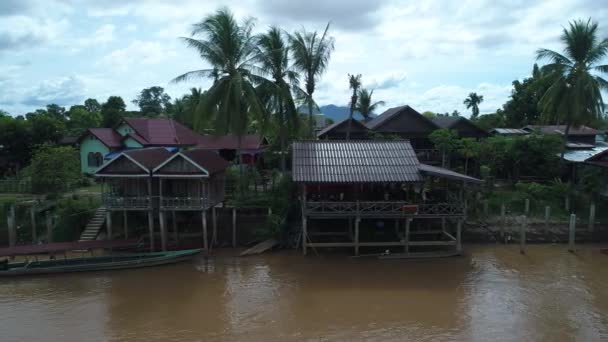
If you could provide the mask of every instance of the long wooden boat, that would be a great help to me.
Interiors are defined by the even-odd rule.
[[[187,260],[201,252],[201,249],[192,249],[188,250],[119,255],[112,255],[92,257],[42,260],[0,264],[0,276],[9,276],[32,275],[75,272],[125,269],[155,266],[175,263]]]

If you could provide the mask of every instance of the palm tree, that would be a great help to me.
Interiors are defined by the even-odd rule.
[[[353,116],[357,102],[357,97],[359,89],[361,86],[361,74],[355,75],[349,75],[349,89],[352,89],[353,92],[351,97],[349,117],[348,126],[347,124],[346,140],[350,140],[350,132],[351,134]]]
[[[484,100],[482,95],[479,95],[474,92],[473,92],[469,94],[469,96],[464,100],[463,104],[465,104],[467,109],[472,109],[472,114],[471,119],[475,119],[478,117],[479,113],[479,104]]]
[[[608,39],[598,40],[597,33],[598,25],[590,20],[585,21],[581,20],[570,22],[568,30],[565,27],[560,38],[564,46],[563,54],[547,49],[538,49],[537,54],[537,59],[548,59],[550,63],[542,67],[542,73],[554,78],[552,83],[540,100],[541,118],[546,122],[566,124],[563,140],[561,159],[563,159],[570,129],[603,117],[604,106],[601,91],[608,89],[608,82],[595,73],[608,74],[608,64],[598,65],[608,54]]]
[[[240,149],[242,136],[246,133],[248,120],[253,116],[265,113],[264,108],[256,92],[254,85],[264,83],[265,79],[259,76],[259,70],[253,63],[256,50],[255,42],[252,32],[254,25],[253,19],[247,19],[239,24],[228,9],[222,8],[194,25],[192,37],[202,36],[202,39],[183,37],[187,45],[195,49],[203,60],[211,65],[211,68],[192,71],[186,73],[175,78],[172,82],[181,82],[196,78],[213,78],[214,82],[196,108],[195,129],[200,130],[205,120],[214,115],[216,131],[223,135],[230,132],[237,136],[239,149],[238,154],[240,159]]]
[[[359,92],[357,104],[356,109],[363,117],[365,121],[370,120],[371,116],[376,109],[381,106],[385,106],[385,102],[383,101],[372,102],[373,90],[369,91],[363,87]]]
[[[316,31],[312,32],[308,32],[303,29],[290,35],[290,44],[294,67],[304,75],[305,91],[303,95],[303,102],[307,104],[308,108],[310,131],[311,137],[314,131],[313,116],[313,109],[316,105],[313,99],[316,83],[320,76],[324,73],[328,66],[331,54],[334,48],[334,38],[328,36],[328,32],[330,25],[329,22],[321,36]]]
[[[280,29],[276,27],[271,27],[266,33],[260,34],[257,38],[257,60],[261,68],[269,75],[273,82],[269,84],[262,85],[259,89],[260,94],[270,112],[276,113],[275,117],[279,127],[279,134],[281,158],[281,170],[285,172],[286,166],[286,150],[288,130],[292,131],[297,128],[299,118],[292,94],[292,90],[298,90],[298,75],[289,64],[289,47],[284,38],[284,35]]]

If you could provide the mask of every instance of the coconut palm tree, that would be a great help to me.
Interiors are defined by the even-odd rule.
[[[478,117],[479,113],[479,105],[484,99],[482,95],[479,95],[474,92],[473,92],[469,94],[469,96],[464,100],[463,104],[465,104],[467,109],[471,109],[472,110],[472,114],[471,119],[475,119]]]
[[[294,67],[303,74],[304,78],[305,91],[302,100],[308,107],[310,130],[311,137],[314,131],[313,116],[313,109],[316,105],[313,99],[313,95],[316,87],[316,83],[322,74],[324,73],[328,66],[331,54],[334,49],[334,38],[328,36],[328,32],[330,25],[328,22],[323,34],[319,35],[317,31],[309,32],[303,29],[290,35],[290,44]]]
[[[348,126],[347,124],[346,140],[349,140],[352,127],[353,116],[357,102],[358,91],[361,86],[361,74],[353,75],[349,75],[349,89],[352,89],[353,92],[351,97],[349,117]]]
[[[598,25],[590,20],[585,21],[581,20],[570,22],[569,27],[564,29],[560,38],[565,47],[562,53],[546,49],[538,49],[537,54],[537,59],[547,59],[551,61],[541,69],[542,73],[553,78],[552,83],[540,100],[541,118],[546,122],[565,124],[564,140],[561,154],[562,160],[564,155],[570,129],[603,117],[604,106],[601,91],[608,89],[608,82],[599,75],[608,73],[608,64],[601,65],[602,60],[608,55],[608,39],[599,40],[597,33]]]
[[[247,124],[251,117],[264,114],[265,110],[256,92],[255,85],[263,83],[267,80],[260,76],[260,71],[253,63],[256,51],[255,41],[252,31],[254,24],[253,19],[247,19],[240,23],[236,21],[232,13],[227,8],[222,8],[193,25],[192,37],[182,37],[183,41],[190,47],[195,49],[204,61],[210,64],[211,68],[190,71],[175,78],[172,82],[181,82],[196,78],[213,78],[214,82],[197,106],[194,126],[197,130],[201,129],[205,119],[213,117],[217,133],[224,134],[231,132],[238,137],[239,151],[242,137],[246,132]]]
[[[386,105],[384,101],[372,102],[373,90],[369,91],[363,87],[359,92],[357,104],[355,109],[362,115],[365,121],[370,120],[373,113],[378,107]]]
[[[259,65],[269,76],[272,82],[259,87],[259,92],[269,111],[275,113],[274,117],[279,127],[279,134],[281,158],[281,170],[285,172],[286,166],[286,148],[288,137],[288,131],[294,131],[297,127],[299,118],[291,90],[298,91],[298,73],[289,65],[289,47],[286,42],[284,33],[277,27],[272,27],[265,33],[257,36],[257,61]]]

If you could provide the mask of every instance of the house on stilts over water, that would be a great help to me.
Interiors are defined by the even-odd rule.
[[[112,236],[112,213],[123,212],[124,236],[128,237],[128,215],[139,213],[147,214],[148,234],[151,250],[156,249],[155,236],[160,235],[160,248],[164,250],[179,244],[181,227],[178,223],[181,214],[191,213],[188,218],[200,216],[199,224],[194,235],[201,238],[201,246],[208,252],[209,242],[207,212],[211,211],[213,230],[212,240],[217,238],[215,206],[224,200],[225,192],[225,173],[228,163],[216,153],[207,150],[195,149],[172,153],[165,148],[159,147],[123,151],[116,157],[105,164],[95,172],[95,176],[102,180],[102,201],[107,211],[106,223],[109,240]],[[172,228],[172,235],[168,234],[170,221]]]
[[[302,141],[293,143],[293,180],[299,185],[302,217],[301,244],[306,255],[308,248],[333,247],[353,247],[355,255],[359,255],[362,248],[397,251],[400,256],[461,254],[461,233],[466,211],[464,192],[469,185],[481,183],[478,179],[442,168],[421,164],[408,140],[380,141],[372,140],[345,141]]]

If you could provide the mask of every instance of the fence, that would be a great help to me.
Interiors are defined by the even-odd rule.
[[[15,179],[9,179],[7,180],[0,180],[0,193],[31,193],[31,179],[23,179],[19,180]]]

